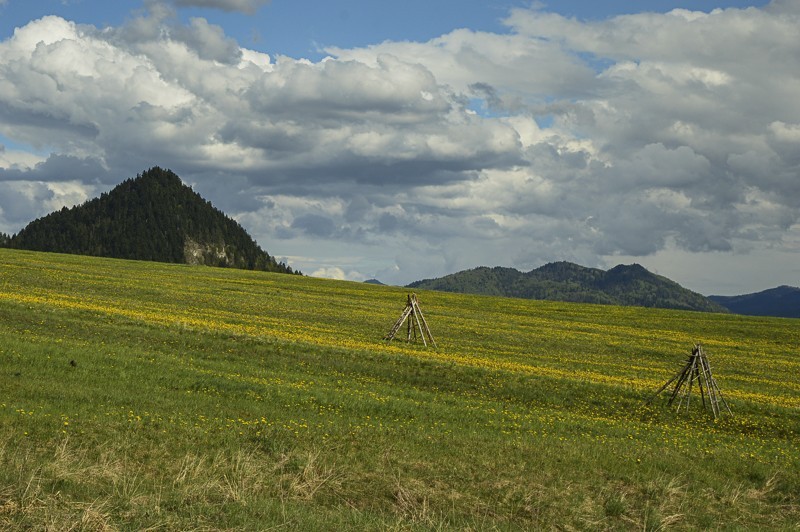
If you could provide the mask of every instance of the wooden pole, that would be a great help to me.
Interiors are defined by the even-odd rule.
[[[687,365],[683,369],[677,382],[674,389],[669,401],[668,400],[668,405],[672,404],[679,393],[685,381],[691,370],[691,358],[687,361]]]
[[[412,294],[412,304],[415,308],[420,329],[424,340],[424,335],[426,333],[431,343],[435,348],[437,347],[435,341],[422,312],[418,304],[418,301],[416,297],[416,294]],[[424,328],[424,333],[422,332]]]
[[[385,337],[386,340],[392,340],[397,332],[408,317],[411,312],[412,308],[409,304],[404,310],[400,317],[394,325],[389,333]]]

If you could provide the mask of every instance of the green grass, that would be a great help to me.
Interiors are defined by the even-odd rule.
[[[800,526],[800,366],[798,321],[646,309],[571,304],[419,292],[420,302],[440,349],[382,340],[405,306],[405,289],[264,273],[0,250],[0,528],[69,530],[346,529],[611,529],[618,530],[794,528]],[[696,400],[688,412],[674,413],[662,396],[647,407],[644,399],[678,371],[696,341],[702,342],[724,396],[735,413],[714,421]]]

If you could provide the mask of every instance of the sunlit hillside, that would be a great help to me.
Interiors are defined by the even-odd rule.
[[[800,526],[800,358],[797,320],[508,299],[419,291],[417,295],[439,349],[383,339],[407,303],[405,289],[258,272],[94,258],[0,249],[0,528],[23,529],[421,529],[624,529],[791,528]],[[696,342],[702,342],[722,393],[734,413],[714,420],[696,395],[686,413],[668,408],[664,394],[647,406],[646,399],[678,371]]]

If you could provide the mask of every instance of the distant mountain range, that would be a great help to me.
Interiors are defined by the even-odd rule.
[[[14,236],[3,238],[0,245],[20,249],[175,263],[196,264],[288,273],[294,273],[290,267],[280,263],[259,247],[256,243],[238,223],[217,209],[181,181],[177,175],[169,170],[153,167],[135,178],[126,180],[109,192],[72,208],[64,208],[33,221]]]
[[[761,292],[736,296],[709,296],[709,299],[725,307],[733,313],[746,315],[800,318],[800,287],[781,286],[776,288],[765,290]]]
[[[554,262],[525,273],[512,268],[496,267],[481,267],[456,273],[439,278],[419,281],[409,284],[407,288],[418,288],[453,292],[572,302],[651,307],[712,312],[729,312],[725,307],[664,277],[654,274],[637,264],[629,265],[619,265],[607,271],[585,267],[568,262]]]

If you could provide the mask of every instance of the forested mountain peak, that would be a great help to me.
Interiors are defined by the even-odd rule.
[[[727,308],[732,312],[746,315],[800,318],[800,288],[784,285],[755,293],[733,296],[709,296],[709,298]]]
[[[456,273],[435,279],[429,279],[411,283],[408,287],[455,292],[560,301],[653,307],[722,312],[727,310],[701,295],[686,289],[673,281],[650,272],[639,264],[616,266],[607,271],[582,266],[568,262],[563,261],[550,263],[526,273],[510,268],[493,268],[481,267]]]
[[[606,273],[603,270],[586,267],[573,263],[565,261],[559,261],[546,264],[525,274],[523,274],[530,278],[563,282],[593,282]]]
[[[238,223],[217,209],[181,181],[175,173],[167,169],[154,167],[133,178],[127,179],[109,192],[72,208],[64,208],[33,221],[10,239],[8,245],[14,248],[151,261],[208,265],[291,273],[291,268],[277,261],[263,250],[257,244]]]

